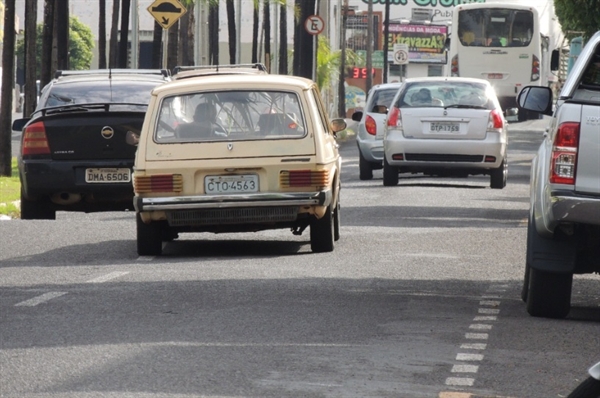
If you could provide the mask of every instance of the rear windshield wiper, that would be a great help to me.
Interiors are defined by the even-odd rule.
[[[451,105],[445,106],[444,109],[451,108],[471,109],[477,109],[488,110],[488,108],[484,106],[473,105],[463,104],[453,104]]]

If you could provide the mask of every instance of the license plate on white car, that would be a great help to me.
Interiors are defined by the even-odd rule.
[[[122,183],[131,182],[131,172],[129,168],[88,168],[85,172],[85,179],[86,183]]]
[[[460,132],[460,127],[458,123],[447,123],[433,122],[431,123],[430,124],[430,131],[433,133],[456,133]]]
[[[250,175],[238,175],[216,176],[206,176],[204,182],[204,186],[206,194],[218,194],[241,193],[247,193],[258,192],[258,175],[248,174]]]

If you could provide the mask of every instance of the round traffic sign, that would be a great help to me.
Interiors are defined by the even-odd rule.
[[[324,20],[319,16],[317,15],[310,15],[305,21],[304,25],[307,32],[312,35],[316,35],[320,34],[324,30],[325,24]]]

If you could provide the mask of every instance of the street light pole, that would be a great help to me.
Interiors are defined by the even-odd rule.
[[[388,63],[389,41],[389,34],[390,12],[390,0],[386,0],[385,7],[384,35],[383,54],[383,83],[388,83]]]
[[[372,0],[369,0],[367,18],[368,18],[367,25],[367,38],[366,61],[366,69],[367,69],[365,93],[368,93],[372,86],[372,69],[373,71],[372,63],[373,41],[373,5]]]
[[[345,97],[345,83],[346,67],[345,63],[346,57],[346,28],[347,20],[348,0],[344,0],[344,4],[340,11],[342,18],[340,40],[341,57],[340,64],[340,71],[338,91],[338,111],[339,117],[344,118],[346,117]]]

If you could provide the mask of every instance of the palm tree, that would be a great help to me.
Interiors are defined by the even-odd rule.
[[[12,96],[15,72],[15,0],[5,0],[4,31],[2,58],[2,87],[0,91],[0,172],[0,176],[11,176],[12,172],[11,167],[12,154],[11,145],[11,133],[12,111],[13,105]]]
[[[51,64],[56,65],[54,70],[62,70],[69,69],[69,58],[68,53],[69,43],[69,2],[67,1],[56,0],[55,5],[55,26],[54,24],[56,41],[56,57]]]
[[[193,1],[188,1],[188,3],[182,3],[187,7],[187,11],[180,19],[178,33],[179,31],[178,44],[178,65],[188,66],[194,64],[194,25],[195,21],[194,16],[194,6]]]
[[[269,0],[264,0],[263,11],[263,23],[264,35],[265,65],[268,71],[272,70],[271,69],[271,32],[270,27],[271,29],[270,14],[270,7]]]
[[[209,1],[209,15],[208,19],[209,31],[209,64],[214,65],[219,65],[219,3],[215,1]]]
[[[154,23],[153,39],[152,50],[152,68],[158,69],[162,68],[162,41],[163,29],[161,25],[156,21]]]
[[[167,62],[166,69],[173,70],[178,63],[178,49],[179,27],[180,21],[176,21],[167,31],[168,36],[167,43]]]
[[[258,0],[255,0],[253,4],[254,5],[253,10],[253,21],[252,42],[252,46],[251,63],[258,63],[258,42],[259,20],[259,10],[260,4]]]
[[[37,1],[30,2],[25,3],[25,86],[23,114],[26,116],[31,114],[34,110],[36,105],[37,89],[36,81],[37,71],[36,53],[37,27]]]
[[[40,86],[43,87],[51,81],[53,73],[52,72],[52,54],[53,38],[54,24],[55,4],[55,0],[45,0],[44,11],[43,31],[42,36],[42,52],[41,61],[40,82]]]
[[[106,54],[106,0],[99,0],[99,15],[98,38],[98,43],[99,69],[105,69],[107,65]]]
[[[129,22],[130,16],[131,0],[122,0],[121,6],[122,10],[121,23],[120,34],[120,38],[118,48],[118,66],[121,68],[128,68],[128,44]]]
[[[120,0],[113,0],[113,7],[111,25],[110,39],[109,50],[109,68],[115,68],[117,65],[118,43],[118,37],[117,39],[118,29],[119,14],[120,4]]]
[[[278,74],[288,74],[287,51],[287,5],[285,0],[280,4],[280,23],[279,30],[280,34],[279,41],[279,57]]]
[[[226,0],[227,17],[228,25],[229,47],[229,52],[230,64],[236,64],[236,47],[237,35],[235,23],[235,13],[234,0]],[[242,12],[239,9],[238,12]]]
[[[304,21],[311,15],[315,13],[316,0],[295,0],[295,5],[299,12],[299,16],[296,20],[295,27],[294,48],[293,71],[294,75],[308,78],[312,78],[312,72],[315,53],[313,55],[313,43],[314,37],[307,32],[304,27]],[[310,63],[306,61],[310,59]]]

